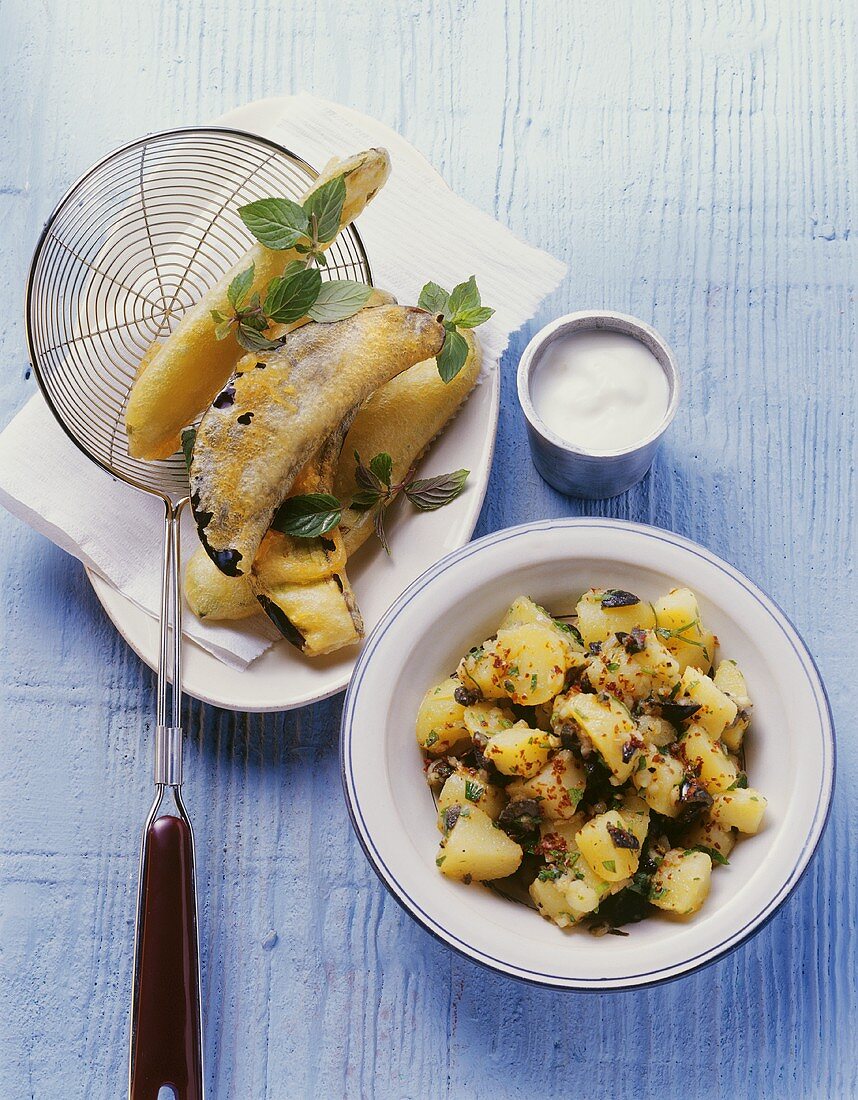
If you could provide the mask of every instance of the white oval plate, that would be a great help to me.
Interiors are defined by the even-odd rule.
[[[466,956],[504,974],[548,986],[584,990],[631,988],[675,978],[716,960],[760,928],[794,888],[812,856],[824,828],[831,800],[834,766],[833,728],[825,691],[810,654],[784,614],[740,572],[696,544],[669,532],[620,521],[587,518],[545,521],[499,531],[458,550],[431,567],[396,599],[365,643],[346,697],[341,742],[344,789],[356,832],[381,881],[423,927]],[[661,916],[630,927],[628,937],[593,937],[581,930],[562,931],[529,909],[478,886],[467,886],[445,879],[434,866],[438,843],[435,809],[413,734],[416,712],[424,691],[453,670],[461,654],[493,633],[503,613],[516,595],[527,594],[556,613],[569,613],[582,592],[592,586],[620,587],[652,599],[681,583],[698,594],[704,621],[720,637],[720,654],[736,659],[744,670],[755,707],[746,756],[749,777],[770,799],[763,830],[736,845],[728,866],[716,870],[709,899],[699,914],[684,924]]]
[[[476,388],[452,424],[434,445],[421,468],[421,476],[465,467],[471,471],[466,492],[452,504],[437,512],[420,514],[398,507],[389,531],[396,554],[388,560],[374,543],[366,545],[349,564],[349,577],[355,589],[368,629],[378,620],[396,595],[437,559],[470,539],[482,506],[492,462],[499,407],[499,375],[496,371]],[[236,711],[277,711],[293,709],[331,696],[347,686],[359,651],[353,648],[327,658],[308,660],[281,640],[243,670],[228,667],[186,636],[183,651],[183,690],[197,699]],[[91,570],[86,570],[93,589],[116,628],[141,659],[154,669],[158,658],[158,626],[153,619]],[[267,99],[242,107],[220,118],[217,123],[268,136],[274,123],[282,116],[285,99]],[[386,141],[394,159],[423,158],[407,141],[390,129]],[[370,121],[352,111],[358,124]]]

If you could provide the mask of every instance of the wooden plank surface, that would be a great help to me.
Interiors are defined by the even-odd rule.
[[[32,393],[19,309],[25,269],[41,223],[73,176],[113,146],[150,129],[207,120],[253,98],[305,89],[365,110],[395,127],[424,151],[458,192],[570,264],[567,282],[511,347],[504,365],[502,414],[492,484],[477,533],[537,517],[590,512],[651,522],[695,538],[748,573],[788,611],[819,660],[839,726],[839,777],[833,819],[814,865],[790,902],[752,942],[707,971],[667,987],[622,995],[562,995],[513,984],[460,960],[419,930],[380,888],[351,834],[341,794],[335,746],[341,699],[293,715],[237,716],[193,703],[189,709],[188,794],[199,842],[209,1095],[218,1098],[698,1097],[835,1098],[858,1096],[856,953],[858,774],[848,693],[855,679],[856,406],[854,180],[858,178],[858,12],[850,0],[572,0],[415,2],[411,0],[155,0],[0,0],[0,242],[8,307],[1,332],[0,423]],[[152,677],[110,627],[76,562],[4,514],[0,519],[3,643],[0,818],[0,1097],[120,1097],[125,1069],[137,837],[149,796]],[[675,346],[686,381],[685,400],[650,479],[620,499],[587,507],[553,493],[532,470],[514,394],[514,364],[534,328],[555,314],[592,305],[629,311],[654,323]]]

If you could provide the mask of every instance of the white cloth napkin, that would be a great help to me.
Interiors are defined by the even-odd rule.
[[[374,145],[388,147],[394,170],[388,183],[359,221],[376,285],[392,291],[401,302],[415,302],[424,283],[430,278],[448,288],[474,273],[484,301],[497,311],[478,332],[484,352],[484,371],[496,371],[510,335],[530,317],[565,274],[563,263],[525,244],[491,218],[454,195],[415,149],[385,126],[311,95],[292,96],[278,121],[264,133],[320,168],[333,155],[341,156]],[[0,504],[83,562],[155,619],[159,605],[163,504],[109,477],[83,456],[61,430],[39,394],[28,402],[0,436]],[[230,624],[200,622],[189,611],[184,618],[184,634],[226,663],[243,669],[278,637],[263,617]],[[191,518],[186,516],[182,534],[183,556],[192,552],[198,544]]]

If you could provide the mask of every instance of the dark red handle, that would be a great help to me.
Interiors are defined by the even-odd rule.
[[[202,1100],[202,1071],[198,953],[192,836],[187,822],[176,816],[161,816],[148,826],[148,849],[143,870],[136,993],[136,1029],[132,1051],[131,1100],[156,1100],[162,1085],[171,1086],[179,1100]]]

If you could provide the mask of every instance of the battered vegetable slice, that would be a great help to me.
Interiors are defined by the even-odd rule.
[[[434,317],[419,308],[387,305],[362,311],[345,320],[329,324],[311,323],[287,335],[278,350],[260,354],[255,368],[236,376],[214,400],[197,431],[190,472],[191,501],[201,540],[214,563],[228,576],[246,575],[278,506],[287,496],[298,473],[317,448],[319,440],[328,438],[343,420],[380,386],[416,363],[437,355],[444,343],[445,329]]]
[[[475,386],[480,371],[481,355],[475,334],[465,329],[462,334],[470,349],[464,367],[448,382],[443,382],[434,359],[416,364],[380,388],[360,409],[346,439],[332,493],[348,506],[360,490],[356,480],[355,451],[367,461],[382,451],[392,457],[392,484],[403,481],[433,441],[455,415]],[[381,503],[369,509],[344,508],[341,527],[347,553],[351,557],[373,532],[375,515]]]
[[[217,340],[211,313],[230,313],[227,289],[238,275],[254,265],[254,280],[247,293],[264,293],[272,278],[281,274],[291,261],[307,259],[295,249],[273,250],[256,243],[183,317],[169,338],[142,364],[130,395],[126,415],[129,453],[134,457],[150,460],[167,458],[179,448],[181,430],[197,418],[225,385],[243,351],[233,338]],[[346,191],[339,228],[349,225],[384,184],[390,173],[390,159],[385,149],[370,149],[346,160],[331,160],[304,197],[304,202],[325,184],[342,175]],[[335,238],[320,245],[322,249],[329,248]]]

